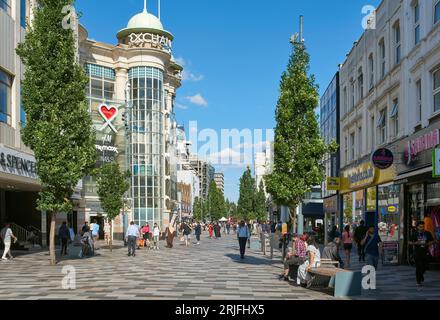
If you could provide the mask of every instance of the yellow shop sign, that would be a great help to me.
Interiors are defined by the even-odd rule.
[[[344,176],[346,179],[348,189],[354,189],[368,186],[374,183],[377,171],[374,167],[369,161],[358,166],[348,170],[344,171]]]
[[[327,190],[332,190],[337,191],[341,189],[341,179],[337,177],[327,177]]]

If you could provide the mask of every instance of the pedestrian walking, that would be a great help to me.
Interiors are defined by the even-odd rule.
[[[4,251],[2,256],[2,260],[8,260],[7,255],[9,259],[13,259],[13,257],[11,253],[11,244],[16,242],[17,238],[13,233],[9,223],[6,223],[5,227],[0,231],[0,237],[3,242],[4,246]]]
[[[241,259],[244,259],[245,251],[246,247],[246,243],[250,237],[250,234],[248,226],[247,226],[243,220],[242,220],[239,225],[237,232],[237,236],[239,243],[240,251],[240,255]]]
[[[350,262],[352,246],[353,246],[352,241],[353,243],[352,234],[350,231],[350,225],[346,225],[343,232],[342,237],[344,248],[345,255],[346,259],[346,265],[348,269],[350,266]]]
[[[417,229],[411,236],[409,244],[413,246],[413,248],[416,270],[416,281],[418,287],[423,285],[424,281],[424,273],[428,270],[429,266],[429,259],[430,255],[429,250],[430,245],[433,243],[434,239],[431,233],[425,230],[425,224],[422,220],[417,223]]]
[[[73,243],[75,239],[75,233],[73,228],[71,224],[69,222],[68,226],[70,238],[70,242]]]
[[[226,224],[226,231],[229,236],[230,232],[231,226],[229,222]]]
[[[247,225],[249,236],[247,240],[247,245],[249,249],[250,247],[250,242],[252,231],[252,225],[249,220]]]
[[[221,227],[219,223],[217,222],[214,226],[214,230],[216,239],[220,238],[221,236]]]
[[[375,233],[375,226],[369,226],[367,233],[361,243],[364,247],[367,264],[373,266],[377,270],[379,258],[379,255],[382,254],[382,241],[379,235]]]
[[[367,232],[367,228],[365,226],[365,221],[361,220],[363,221],[360,221],[360,225],[354,230],[353,238],[356,243],[357,247],[358,255],[359,262],[364,261],[365,263],[365,252],[364,247],[361,243],[365,236]]]
[[[199,222],[196,222],[195,229],[194,227],[195,231],[195,234],[197,242],[197,243],[195,244],[200,245],[200,238],[202,231],[202,230],[201,226]]]
[[[135,225],[133,221],[132,221],[126,232],[126,240],[128,243],[128,256],[132,256],[134,257],[137,255],[135,254],[136,248],[136,242],[139,237],[140,237],[139,230],[138,226]]]
[[[61,248],[60,255],[67,255],[67,245],[70,238],[70,232],[67,226],[67,223],[64,221],[60,227],[59,230],[58,234],[59,238],[61,241]]]
[[[159,250],[159,244],[160,230],[157,224],[158,223],[155,223],[153,229],[153,234],[154,248],[155,250]]]
[[[91,228],[92,237],[94,246],[93,249],[94,251],[97,250],[98,243],[99,237],[100,225],[96,222],[98,221],[94,220],[92,225]]]
[[[104,227],[104,235],[105,241],[107,245],[110,245],[110,236],[111,238],[110,231],[111,233],[110,228],[110,223],[107,221],[106,220]]]
[[[208,226],[208,229],[210,238],[212,238],[213,234],[213,226],[211,222]]]
[[[192,230],[188,223],[184,222],[183,222],[181,226],[181,231],[183,231],[184,240],[185,242],[185,246],[189,247],[189,241],[190,235],[192,231]]]

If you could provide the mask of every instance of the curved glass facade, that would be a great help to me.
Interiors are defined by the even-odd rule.
[[[132,110],[130,119],[131,123],[130,150],[130,163],[132,171],[131,194],[133,201],[133,215],[135,224],[142,225],[147,222],[151,225],[157,222],[160,226],[163,220],[164,188],[164,159],[163,112],[164,107],[163,70],[151,67],[136,67],[129,70],[129,78],[131,94]]]

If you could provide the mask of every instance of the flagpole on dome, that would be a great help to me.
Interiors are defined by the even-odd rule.
[[[147,0],[144,0],[144,8],[143,12],[147,12]]]
[[[158,17],[160,21],[161,19],[161,0],[158,0]]]

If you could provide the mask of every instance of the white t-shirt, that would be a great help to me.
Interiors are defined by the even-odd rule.
[[[159,236],[160,235],[160,231],[158,227],[154,227],[153,232],[153,236]]]
[[[315,266],[320,263],[320,253],[319,249],[312,245],[308,245],[310,246],[307,246],[307,251],[311,252],[315,254],[314,259],[314,266]]]
[[[106,233],[110,233],[110,224],[106,223],[104,227],[104,232]]]
[[[6,231],[4,238],[4,243],[11,243],[12,234],[14,233],[12,231],[9,227]]]

